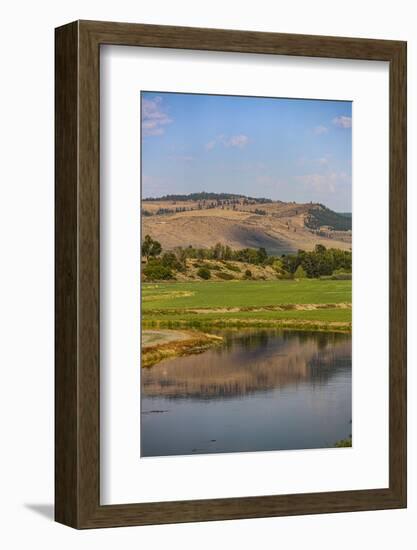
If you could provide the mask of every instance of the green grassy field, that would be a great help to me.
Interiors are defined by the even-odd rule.
[[[144,326],[182,326],[225,325],[230,326],[244,324],[255,326],[259,324],[281,325],[300,326],[307,324],[311,328],[323,329],[338,328],[349,331],[351,322],[351,308],[346,304],[351,304],[351,281],[305,279],[292,281],[240,281],[142,284],[142,315]],[[282,307],[288,310],[272,309]]]

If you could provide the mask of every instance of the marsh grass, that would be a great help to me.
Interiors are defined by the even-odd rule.
[[[352,437],[351,437],[344,439],[340,440],[335,443],[334,447],[339,448],[353,447],[352,446]]]

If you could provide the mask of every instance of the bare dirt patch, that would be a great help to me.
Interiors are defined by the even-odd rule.
[[[147,302],[154,301],[162,299],[171,299],[187,297],[193,296],[195,293],[191,291],[169,291],[165,292],[158,292],[154,294],[149,294],[142,296],[142,301]],[[157,289],[159,285],[152,285],[151,289]]]

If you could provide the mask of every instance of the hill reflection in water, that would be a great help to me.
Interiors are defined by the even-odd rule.
[[[338,372],[345,369],[351,369],[351,336],[346,334],[332,333],[287,332],[283,331],[257,329],[240,331],[221,331],[226,340],[224,346],[207,351],[202,354],[171,359],[147,369],[142,369],[142,397],[164,397],[170,399],[224,399],[249,395],[259,392],[265,392],[284,387],[306,384],[312,387],[326,383]]]

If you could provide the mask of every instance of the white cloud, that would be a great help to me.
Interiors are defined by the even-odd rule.
[[[244,148],[250,141],[248,136],[244,134],[240,134],[228,137],[221,134],[214,139],[210,141],[205,145],[205,150],[209,151],[215,148],[219,143],[225,147],[231,147]]]
[[[164,134],[166,125],[174,122],[164,110],[162,105],[163,101],[162,97],[156,96],[154,99],[148,99],[142,98],[142,132],[143,136],[155,136]]]
[[[334,118],[333,117],[332,122],[333,124],[341,128],[351,128],[352,126],[352,118],[347,116],[338,116]]]
[[[322,135],[328,133],[328,128],[325,126],[319,125],[314,128],[314,131],[315,135]]]

